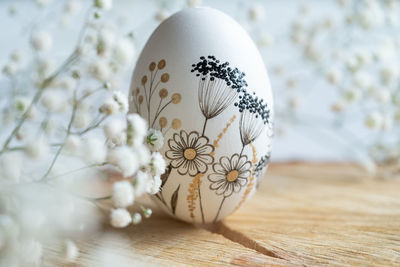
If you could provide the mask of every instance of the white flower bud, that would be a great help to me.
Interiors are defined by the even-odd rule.
[[[46,90],[43,95],[42,98],[41,102],[43,106],[51,112],[61,112],[65,110],[67,106],[68,103],[65,94],[58,90]]]
[[[260,46],[264,47],[268,47],[273,45],[275,40],[273,35],[269,33],[265,32],[263,32],[260,37],[259,42]]]
[[[103,60],[97,60],[89,66],[89,72],[97,79],[102,82],[105,82],[110,79],[111,73],[110,66]]]
[[[367,116],[365,122],[366,127],[370,128],[371,129],[377,129],[381,128],[383,119],[381,114],[377,112],[373,112]]]
[[[139,197],[140,196],[144,193],[145,193],[147,189],[147,185],[149,178],[150,178],[148,173],[142,171],[138,171],[135,176],[134,181],[134,183],[135,195]]]
[[[160,191],[160,187],[162,182],[160,176],[155,176],[150,180],[148,181],[147,188],[146,192],[153,195],[156,194]]]
[[[133,150],[130,148],[125,146],[121,146],[115,148],[110,151],[109,152],[107,156],[107,162],[119,168],[125,178],[133,175],[139,168],[139,162],[137,157]]]
[[[96,7],[98,8],[106,11],[112,9],[113,5],[113,0],[94,0],[95,6]]]
[[[114,51],[114,59],[123,66],[131,64],[133,61],[135,53],[135,49],[132,40],[128,38],[121,38],[117,43],[115,46]]]
[[[73,122],[73,126],[78,129],[82,129],[88,127],[90,123],[91,119],[91,115],[85,110],[78,110],[76,113],[75,118]]]
[[[84,153],[83,158],[88,162],[94,164],[101,164],[105,162],[106,161],[107,151],[103,140],[99,138],[92,137],[85,142],[84,148],[82,152]]]
[[[142,220],[142,217],[140,213],[134,213],[132,217],[132,223],[135,225],[139,224]]]
[[[112,197],[114,206],[118,208],[125,208],[133,204],[134,200],[134,191],[133,187],[129,181],[118,181],[120,182],[115,182],[113,186],[113,192]]]
[[[327,72],[326,77],[330,84],[331,83],[333,85],[337,85],[341,82],[342,78],[342,72],[338,69],[331,69],[331,70]]]
[[[249,9],[248,13],[250,20],[255,21],[259,21],[263,20],[264,16],[264,8],[263,6],[259,4],[255,4]]]
[[[70,14],[74,14],[78,13],[81,9],[82,5],[80,1],[76,0],[69,0],[65,5],[64,9],[66,13]]]
[[[70,240],[66,240],[64,243],[64,256],[65,260],[69,263],[72,263],[76,261],[76,260],[79,256],[79,250],[75,243],[74,242]]]
[[[186,2],[189,7],[196,7],[201,5],[202,4],[202,0],[187,0]]]
[[[38,51],[46,51],[51,49],[53,43],[53,39],[50,33],[43,31],[38,31],[33,34],[31,40],[31,44],[34,49]]]
[[[157,151],[161,149],[164,143],[164,139],[162,133],[159,131],[154,129],[150,129],[147,135],[147,143],[151,149],[153,151]]]
[[[16,63],[14,62],[9,62],[8,64],[3,67],[3,73],[11,77],[15,75],[17,73],[18,69],[18,67]]]
[[[158,152],[153,152],[151,156],[152,156],[151,158],[150,165],[155,176],[159,176],[163,174],[165,171],[166,167],[166,163],[164,159],[160,153]]]
[[[132,222],[132,218],[130,214],[126,209],[119,208],[117,209],[112,209],[110,218],[112,226],[118,228],[123,228],[127,226]]]
[[[142,143],[145,136],[147,132],[147,123],[140,115],[136,114],[131,114],[127,115],[127,125],[128,123],[127,132],[127,142],[129,146],[135,146]]]
[[[346,91],[344,94],[345,99],[350,103],[357,102],[361,97],[361,92],[360,90],[356,88],[352,88],[352,89]]]
[[[49,146],[47,142],[44,138],[37,138],[39,139],[32,140],[25,148],[25,154],[30,157],[34,158],[39,159],[43,157],[49,153]]]
[[[163,9],[161,10],[160,10],[156,13],[155,18],[157,21],[161,22],[163,21],[170,16],[169,12],[167,10]]]
[[[82,146],[82,142],[81,138],[77,135],[69,135],[65,143],[65,147],[66,149],[67,150],[73,153],[73,154],[77,154],[80,150]]]
[[[113,118],[106,121],[106,123],[104,125],[104,133],[107,138],[112,140],[113,139],[120,139],[126,129],[126,125],[125,121],[122,120],[117,118]]]
[[[114,101],[118,104],[119,108],[119,111],[126,113],[128,110],[128,97],[120,91],[114,91],[113,93],[113,97]]]

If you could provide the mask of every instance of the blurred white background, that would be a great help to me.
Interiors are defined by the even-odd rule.
[[[269,72],[278,112],[289,113],[284,115],[285,119],[276,118],[276,135],[273,145],[273,161],[292,160],[316,160],[320,161],[353,159],[358,161],[367,158],[364,153],[368,145],[353,147],[356,142],[368,142],[377,136],[371,136],[370,130],[365,128],[363,119],[354,119],[348,116],[344,119],[347,123],[340,135],[330,126],[336,122],[331,110],[332,99],[337,98],[338,92],[326,81],[325,76],[316,72],[304,58],[304,53],[291,41],[293,23],[308,23],[328,18],[333,24],[338,23],[340,32],[340,20],[344,12],[338,3],[347,1],[320,1],[316,0],[298,1],[293,0],[273,1],[252,1],[202,0],[201,5],[217,8],[230,15],[246,28],[254,40],[259,44],[259,48]],[[84,4],[73,17],[64,17],[61,12],[53,12],[48,8],[45,15],[38,16],[36,11],[38,8],[33,1],[4,1],[0,1],[0,27],[2,48],[0,52],[0,65],[4,65],[7,61],[10,52],[15,49],[28,49],[28,42],[21,43],[21,37],[28,39],[28,33],[31,29],[26,28],[30,21],[41,21],[40,28],[49,30],[56,29],[60,25],[54,25],[54,21],[62,25],[64,30],[55,33],[52,53],[56,59],[61,59],[71,51],[67,51],[76,40],[78,28],[82,25],[85,11]],[[133,32],[135,38],[136,56],[139,54],[145,42],[162,18],[188,6],[188,2],[180,0],[168,1],[119,0],[114,2],[113,16],[118,15],[120,25],[119,30],[126,33]],[[129,75],[119,89],[125,91],[129,90]],[[300,114],[304,121],[290,120],[290,113]],[[65,1],[52,1],[51,6],[64,5]],[[57,18],[47,25],[43,17]],[[344,37],[352,33],[349,26],[349,33],[343,33]],[[323,46],[318,51],[323,54],[325,50]],[[338,40],[332,39],[332,47]],[[15,11],[15,15],[10,17],[9,13]],[[0,86],[6,82],[2,77]]]

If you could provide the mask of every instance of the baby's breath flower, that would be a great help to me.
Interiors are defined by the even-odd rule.
[[[67,104],[66,98],[64,94],[58,90],[48,90],[43,94],[41,102],[43,106],[51,112],[59,112],[64,111],[67,106],[68,102]]]
[[[69,263],[75,262],[76,260],[79,256],[79,250],[75,243],[71,240],[65,240],[64,245],[64,256],[65,260]]]
[[[202,0],[188,0],[186,1],[188,6],[191,7],[196,7],[201,5],[202,4]]]
[[[34,158],[39,159],[43,157],[48,154],[49,150],[49,146],[47,140],[44,138],[37,138],[39,139],[30,140],[32,141],[28,143],[25,148],[25,154],[30,157]]]
[[[148,191],[146,192],[153,195],[158,193],[160,191],[160,187],[162,182],[160,176],[155,176],[150,180],[148,182],[146,191]]]
[[[132,222],[132,218],[130,213],[125,209],[121,208],[117,208],[119,209],[113,209],[111,210],[110,221],[112,226],[118,228],[123,228],[127,226]]]
[[[168,11],[164,9],[162,9],[158,11],[157,12],[155,16],[155,19],[160,22],[164,21],[165,19],[169,17],[169,15],[170,15]]]
[[[119,111],[126,113],[128,110],[128,100],[127,96],[120,91],[114,91],[113,93],[113,97],[114,101],[118,104],[119,108]]]
[[[256,4],[251,7],[250,8],[248,12],[250,20],[255,21],[261,21],[264,17],[264,8],[263,6],[259,4]]]
[[[21,113],[24,113],[27,109],[30,103],[30,99],[28,97],[24,96],[16,96],[14,101],[14,105],[16,110]]]
[[[89,67],[89,72],[97,79],[102,82],[106,82],[110,78],[111,74],[111,72],[109,64],[103,60],[96,60],[96,61],[92,63]]]
[[[100,112],[105,114],[110,115],[117,113],[119,109],[119,107],[115,100],[111,98],[107,98],[102,105],[99,110]]]
[[[150,163],[151,157],[151,155],[149,149],[143,144],[139,144],[141,145],[136,146],[133,148],[138,157],[139,163],[142,166],[146,166]]]
[[[135,146],[142,143],[147,131],[147,123],[140,115],[136,114],[131,114],[127,115],[127,144],[130,146]]]
[[[134,191],[133,187],[129,181],[118,181],[120,182],[115,182],[113,186],[113,192],[112,197],[114,206],[118,208],[125,208],[133,204],[134,200]]]
[[[113,0],[94,0],[94,6],[98,8],[106,11],[112,9],[113,5]]]
[[[17,73],[18,69],[18,67],[16,63],[14,62],[9,62],[8,64],[3,67],[3,73],[11,77],[15,75]]]
[[[14,182],[18,183],[21,175],[22,167],[22,159],[20,155],[16,153],[4,153],[0,158],[0,168],[1,172],[0,174],[2,178],[5,178]]]
[[[31,44],[34,49],[38,51],[46,51],[51,49],[53,43],[53,39],[50,33],[49,33],[45,31],[40,31],[33,33],[33,34],[31,38]]]
[[[77,135],[69,135],[65,143],[65,146],[66,150],[70,151],[71,153],[75,154],[79,152],[82,146],[82,142],[81,138]]]
[[[103,140],[99,138],[95,137],[92,137],[86,140],[82,151],[84,154],[83,153],[83,158],[87,161],[93,164],[101,164],[105,162],[107,155],[107,151]]]
[[[137,157],[137,156],[132,149],[126,146],[121,146],[113,149],[109,151],[107,158],[107,162],[108,162],[113,165],[120,169],[124,177],[132,176],[137,171],[139,167],[139,163]]]
[[[164,139],[162,133],[159,131],[154,129],[150,129],[147,135],[147,143],[153,151],[157,151],[161,149],[164,143]]]
[[[82,129],[88,127],[89,123],[90,125],[91,116],[88,111],[83,109],[79,109],[76,114],[73,124],[74,127],[78,129]]]
[[[140,196],[147,191],[147,182],[149,179],[149,174],[145,172],[141,171],[138,171],[136,174],[133,182],[134,182],[135,195],[139,197]]]
[[[142,207],[142,211],[145,218],[150,218],[152,214],[152,210],[150,208],[146,208]]]
[[[381,128],[383,119],[382,116],[379,112],[373,112],[367,116],[365,120],[365,126],[371,129],[376,129]]]
[[[135,53],[135,49],[133,43],[131,39],[125,37],[118,40],[115,46],[114,51],[114,57],[116,61],[122,65],[129,65],[133,60]]]
[[[70,0],[65,4],[64,9],[64,11],[69,14],[73,14],[78,13],[81,9],[82,5],[80,1],[78,0]]]
[[[142,221],[142,217],[140,213],[134,213],[132,217],[132,222],[134,225],[138,224]]]
[[[155,176],[159,176],[163,174],[165,171],[166,167],[166,163],[164,159],[160,153],[158,152],[153,152],[151,158],[150,165]]]
[[[126,128],[126,123],[122,120],[118,118],[110,118],[105,124],[103,129],[104,131],[105,136],[110,139],[120,139],[124,132]]]

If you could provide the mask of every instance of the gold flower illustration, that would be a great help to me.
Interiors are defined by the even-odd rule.
[[[181,130],[179,134],[177,133],[174,134],[172,139],[169,140],[168,143],[170,149],[165,154],[167,158],[171,160],[171,167],[176,168],[179,174],[184,175],[188,174],[194,176],[199,173],[205,173],[208,169],[208,165],[213,163],[213,159],[212,152],[214,151],[214,147],[209,144],[209,139],[204,136],[200,136],[198,132],[193,131],[188,134],[188,133],[183,130]]]
[[[230,158],[224,156],[220,158],[219,163],[215,163],[213,166],[214,173],[208,175],[208,180],[211,182],[210,187],[211,190],[216,190],[216,195],[223,195],[225,198],[231,196],[234,192],[237,193],[241,190],[242,187],[246,185],[251,172],[250,170],[251,164],[246,155],[241,156],[236,153]]]

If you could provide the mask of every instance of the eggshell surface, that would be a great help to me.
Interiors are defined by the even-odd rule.
[[[244,29],[231,18],[223,13],[212,8],[190,8],[177,13],[166,20],[155,30],[146,44],[137,62],[132,79],[130,95],[130,112],[138,113],[146,119],[150,127],[161,131],[164,136],[164,144],[160,152],[166,158],[168,168],[161,178],[162,182],[161,191],[154,196],[155,200],[168,213],[184,221],[195,223],[211,223],[223,219],[241,206],[254,192],[269,162],[270,156],[270,144],[273,132],[273,100],[268,75],[261,57],[255,45]]]

